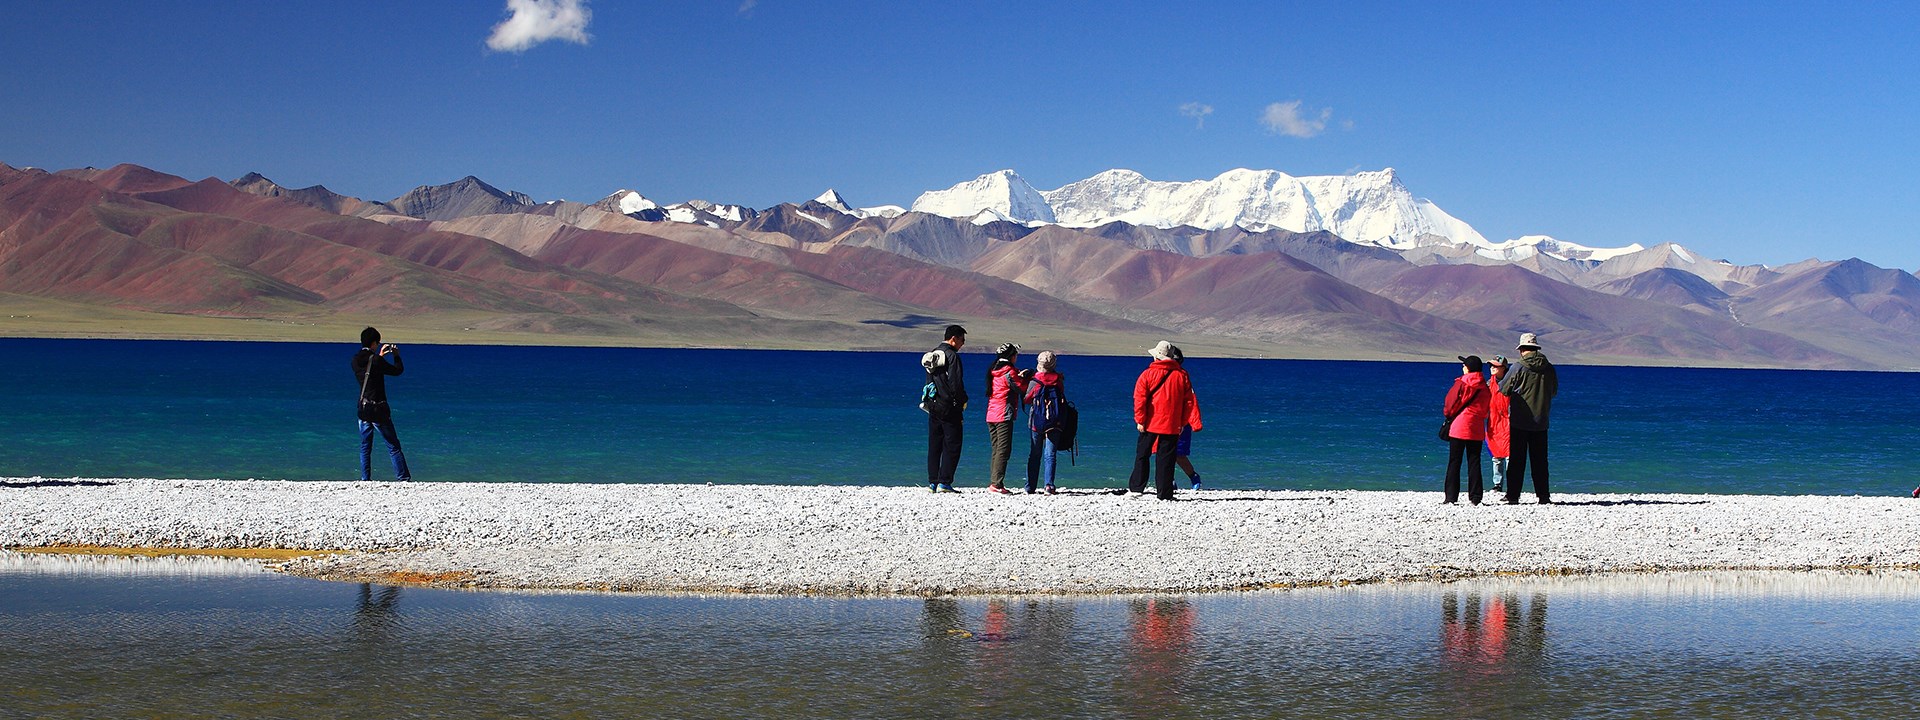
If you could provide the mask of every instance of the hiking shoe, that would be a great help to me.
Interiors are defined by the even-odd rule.
[[[940,493],[958,493],[958,491],[949,484],[942,483],[938,485],[935,492]]]
[[[1916,488],[1913,492],[1912,496],[1916,498],[1920,498],[1920,487],[1916,487]]]
[[[1496,493],[1504,493],[1504,488],[1501,483],[1496,483],[1491,486],[1490,491]]]
[[[937,483],[929,483],[929,491],[935,493],[939,492],[939,488]]]
[[[992,492],[1005,495],[1009,495],[1013,493],[1003,486],[990,486],[988,489]]]
[[[1056,495],[1057,491],[1055,485],[1047,485],[1045,488],[1045,494],[1050,495]],[[1916,489],[1916,496],[1920,496],[1920,489]]]
[[[1200,476],[1197,474],[1190,476],[1190,490],[1199,490],[1203,484]]]

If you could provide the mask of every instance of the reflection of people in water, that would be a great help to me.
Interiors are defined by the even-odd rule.
[[[1460,593],[1449,591],[1444,594],[1441,651],[1448,663],[1458,669],[1481,675],[1506,672],[1538,660],[1545,646],[1547,599],[1543,593],[1534,593],[1525,609],[1524,624],[1522,620],[1522,604],[1517,592],[1483,599],[1479,592],[1467,592],[1463,599]]]
[[[1059,599],[988,599],[971,625],[960,603],[950,598],[927,598],[922,617],[922,656],[914,669],[918,679],[910,685],[914,704],[931,707],[967,707],[986,717],[1034,714],[1033,697],[1071,699],[1085,678],[1074,678],[1072,657],[1073,602]]]
[[[1187,600],[1178,598],[1133,599],[1129,604],[1128,659],[1128,693],[1135,695],[1132,707],[1137,710],[1166,709],[1176,703],[1192,661],[1195,637],[1195,610]]]
[[[357,604],[353,624],[361,633],[372,636],[384,636],[389,634],[398,623],[396,608],[402,588],[394,586],[383,586],[376,596],[370,584],[364,583],[359,588]]]

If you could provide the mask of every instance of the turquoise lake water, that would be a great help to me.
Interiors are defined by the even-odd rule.
[[[925,478],[925,417],[914,404],[922,376],[915,353],[878,353],[407,345],[399,336],[408,372],[389,381],[396,419],[416,480],[922,485]],[[12,476],[356,480],[355,383],[347,366],[355,344],[9,339],[0,346],[20,369],[6,384],[12,410],[0,415],[0,474]],[[1554,492],[1668,492],[1883,495],[1908,493],[1920,478],[1920,374],[1561,366],[1551,434]],[[1439,489],[1446,447],[1434,438],[1443,395],[1458,370],[1457,364],[1217,359],[1188,359],[1208,428],[1196,438],[1193,460],[1211,486],[1232,488]],[[1132,380],[1148,361],[1143,357],[1064,357],[1061,365],[1082,415],[1083,452],[1060,476],[1070,488],[1124,485],[1134,438],[1129,406]],[[985,485],[988,448],[982,402],[975,400],[959,475],[961,487]],[[988,355],[967,354],[968,381],[978,395]],[[375,477],[392,477],[382,448],[376,448]],[[1024,436],[1015,441],[1016,468],[1026,453]]]
[[[1692,573],[1591,578],[1524,578],[1196,596],[997,598],[781,598],[467,592],[328,583],[268,574],[231,561],[50,558],[0,554],[0,714],[27,717],[407,717],[942,718],[946,717],[1171,718],[1279,717],[1514,718],[1607,717],[1907,717],[1920,667],[1920,577],[1912,573]]]

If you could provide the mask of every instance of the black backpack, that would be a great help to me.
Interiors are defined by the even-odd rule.
[[[1057,452],[1073,452],[1077,449],[1078,409],[1071,401],[1066,399],[1061,386],[1042,384],[1029,413],[1029,429],[1034,432],[1049,432]]]

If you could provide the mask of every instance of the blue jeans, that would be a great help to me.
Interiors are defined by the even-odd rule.
[[[390,420],[385,422],[375,423],[359,420],[360,442],[360,481],[370,481],[371,454],[373,434],[377,428],[389,448],[396,474],[396,479],[400,481],[410,481],[411,477],[395,427]]]
[[[1037,482],[1043,479],[1045,486],[1050,487],[1055,485],[1057,462],[1057,450],[1051,437],[1041,433],[1031,433],[1031,438],[1026,490],[1030,493],[1037,491]]]

